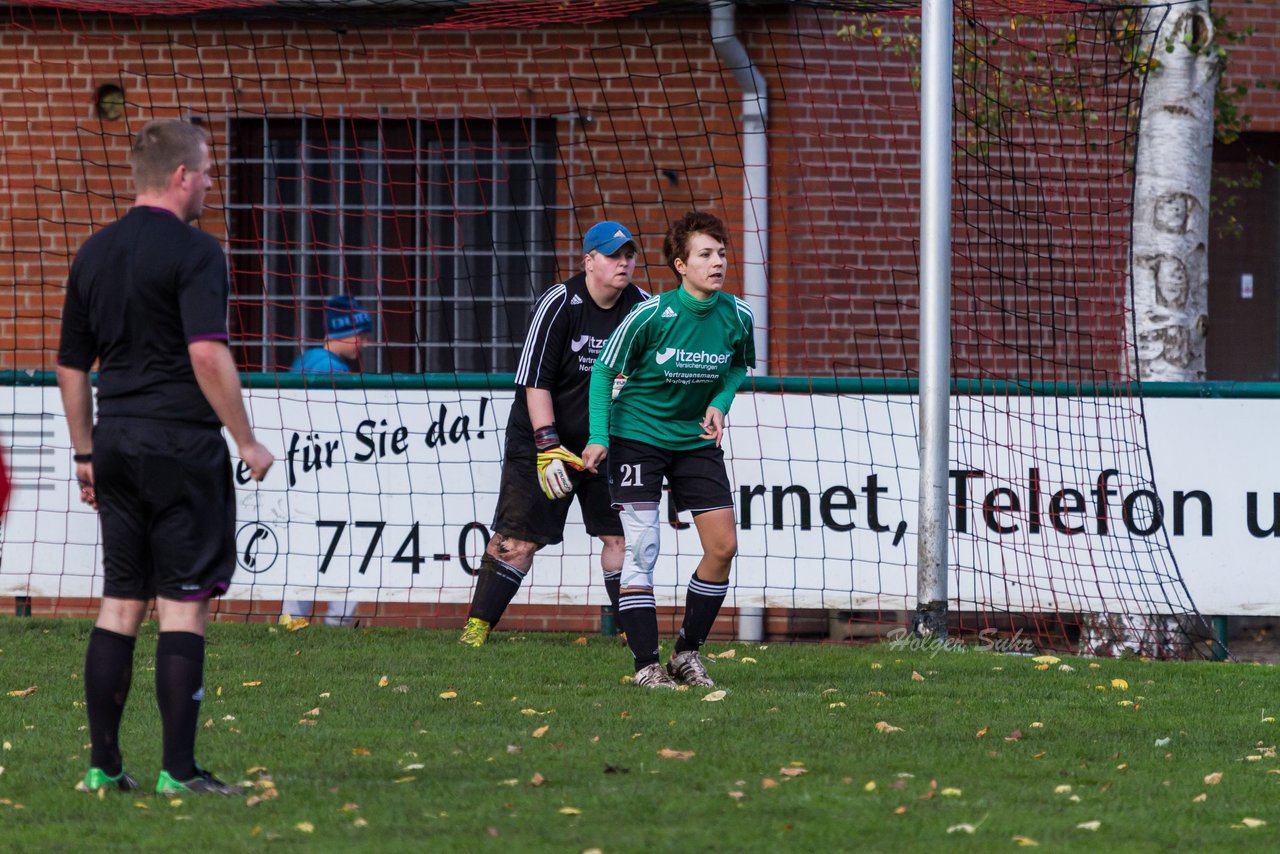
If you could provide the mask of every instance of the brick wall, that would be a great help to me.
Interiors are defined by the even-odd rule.
[[[225,149],[226,117],[252,115],[559,116],[560,184],[559,256],[567,274],[583,227],[605,215],[633,223],[644,249],[640,280],[659,291],[672,284],[659,252],[667,220],[694,206],[719,212],[733,228],[733,260],[741,260],[741,151],[736,133],[740,90],[714,53],[704,17],[635,18],[521,31],[326,27],[311,21],[73,15],[13,10],[10,26],[0,27],[0,92],[7,106],[0,118],[0,281],[13,283],[0,296],[0,368],[51,369],[67,263],[78,242],[129,204],[127,149],[130,134],[152,116],[204,115],[215,136],[215,155]],[[739,13],[741,36],[770,86],[770,255],[772,374],[911,376],[917,353],[918,99],[911,78],[912,53],[895,53],[874,38],[835,38],[843,19],[813,8],[772,8]],[[956,162],[955,372],[960,375],[1076,380],[1119,378],[1124,374],[1119,322],[1127,237],[1124,127],[1095,128],[1090,158],[1077,158],[1075,146],[1015,120],[1007,131],[1018,144],[995,154],[963,149]],[[121,120],[100,120],[93,110],[94,90],[105,82],[123,86],[128,106]],[[201,227],[225,237],[220,186]],[[1241,70],[1255,68],[1270,43],[1261,38]],[[879,26],[905,32],[916,23],[885,16]],[[1271,29],[1264,6],[1235,2]],[[1099,210],[1121,214],[1099,230]]]
[[[1215,13],[1224,17],[1229,30],[1241,34],[1254,30],[1240,45],[1229,47],[1230,55],[1224,79],[1228,85],[1244,84],[1248,91],[1241,108],[1253,117],[1250,130],[1266,132],[1280,132],[1280,12],[1271,0],[1214,0],[1212,7]]]

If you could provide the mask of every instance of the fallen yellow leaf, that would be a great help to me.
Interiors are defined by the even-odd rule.
[[[370,755],[370,750],[367,748],[361,747],[352,748],[352,754],[360,756],[366,756]]]
[[[1037,656],[1032,659],[1035,662],[1039,664],[1058,664],[1062,659],[1052,655],[1040,655],[1042,656]]]
[[[1110,684],[1113,689],[1122,690],[1128,690],[1129,686],[1128,682],[1126,680],[1119,678],[1110,680]]]
[[[242,682],[242,687],[258,687],[263,683],[260,681],[248,681],[246,682]]]
[[[1268,823],[1264,820],[1246,817],[1241,820],[1241,825],[1245,828],[1251,829],[1264,826]]]
[[[958,788],[949,787],[941,789],[940,794],[945,797],[960,797],[962,794],[962,790]]]
[[[393,780],[394,783],[399,784],[404,783],[411,782],[416,780],[416,776],[412,775],[409,775]]]
[[[918,672],[913,670],[911,676],[912,681],[925,681],[925,677]]]
[[[902,732],[903,728],[892,725],[885,721],[880,721],[875,724],[875,727],[878,732],[885,733]]]
[[[1032,838],[1020,835],[1014,835],[1011,840],[1023,847],[1039,846],[1038,842]]]
[[[864,786],[864,791],[871,792],[875,791],[877,787],[876,781],[868,781]]]
[[[976,831],[976,827],[971,824],[964,823],[960,824],[954,825],[948,827],[946,832],[949,834],[957,832],[963,832],[968,834],[972,834]]]
[[[728,796],[736,801],[742,800],[746,795],[741,791],[735,791],[737,790],[728,792]]]
[[[313,833],[315,828],[313,823],[306,821],[296,823],[295,828],[299,831],[305,833]]]
[[[574,645],[583,646],[587,645],[587,641],[586,637],[579,637],[573,641]]]
[[[800,767],[786,767],[779,770],[783,776],[792,777],[797,777],[808,773],[807,769]]]
[[[1097,820],[1093,820],[1091,821],[1083,822],[1076,825],[1076,829],[1082,829],[1090,831],[1096,831],[1101,827],[1101,822]]]
[[[573,807],[566,806],[559,809],[558,812],[565,815],[581,815],[581,810],[577,808]]]
[[[387,675],[382,675],[378,681],[377,685],[381,688],[386,687],[389,683],[389,679]]]
[[[456,691],[450,690],[442,692],[438,695],[441,699],[447,700],[456,698],[458,696]]]
[[[24,689],[8,691],[7,696],[9,697],[23,697],[31,695],[37,691],[37,686],[34,685]]]
[[[656,752],[660,757],[665,759],[686,760],[690,759],[696,755],[694,751],[687,751],[675,750],[663,747]]]
[[[716,690],[705,695],[702,699],[702,701],[709,702],[715,702],[723,700],[726,696],[726,691],[722,690]]]
[[[1191,800],[1195,803],[1202,803],[1207,801],[1207,793],[1202,793]]]
[[[761,782],[761,789],[769,789],[777,787],[779,784],[777,781],[770,778],[763,778]]]
[[[984,727],[978,731],[975,735],[976,738],[983,738],[989,732],[989,727]]]
[[[537,728],[531,733],[534,738],[541,738],[549,729],[549,725],[544,725]]]
[[[1061,784],[1056,786],[1054,790],[1055,794],[1066,794],[1072,792],[1072,786],[1068,784]]]
[[[535,772],[529,782],[531,786],[538,787],[542,786],[546,782],[546,778],[539,772]]]
[[[717,659],[731,659],[735,658],[736,654],[736,649],[731,649],[720,653],[714,657]]]
[[[1204,783],[1207,785],[1215,785],[1221,782],[1223,778],[1223,772],[1215,772],[1204,776]]]

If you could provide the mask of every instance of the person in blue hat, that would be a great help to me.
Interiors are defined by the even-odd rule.
[[[290,368],[291,372],[309,374],[344,374],[359,371],[360,356],[368,343],[368,334],[372,327],[372,318],[352,296],[340,295],[326,299],[324,310],[326,338],[323,346],[310,349],[295,359]],[[359,602],[349,599],[330,602],[324,620],[325,624],[351,626]],[[282,613],[292,618],[310,618],[313,612],[313,602],[286,600],[282,602]]]
[[[618,511],[611,506],[606,476],[584,471],[579,457],[588,437],[588,391],[594,363],[606,340],[632,308],[648,298],[648,294],[633,283],[638,245],[627,227],[611,220],[592,225],[583,238],[583,271],[550,288],[536,301],[515,378],[517,388],[507,425],[505,451],[492,537],[482,558],[468,618],[458,642],[471,647],[481,647],[519,589],[539,549],[562,542],[572,496],[576,494],[587,534],[601,539],[601,564],[610,601],[616,607],[625,541]]]
[[[358,370],[360,356],[368,343],[368,334],[372,327],[371,317],[352,296],[340,295],[327,299],[324,306],[325,328],[325,345],[308,350],[296,358],[288,370],[303,373],[351,373],[354,368]]]

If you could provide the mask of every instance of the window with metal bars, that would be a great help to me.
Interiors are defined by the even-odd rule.
[[[354,297],[373,315],[373,329],[360,368],[366,372],[505,372],[514,370],[534,297],[556,277],[554,250],[556,147],[554,119],[282,118],[267,116],[230,120],[228,156],[223,165],[228,178],[229,258],[232,274],[231,341],[243,370],[282,371],[305,349],[324,345],[324,300],[343,293]]]

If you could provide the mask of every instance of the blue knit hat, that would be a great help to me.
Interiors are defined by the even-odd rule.
[[[347,295],[339,295],[326,300],[324,308],[326,339],[342,339],[368,332],[372,326],[372,321],[370,316],[355,299]]]

